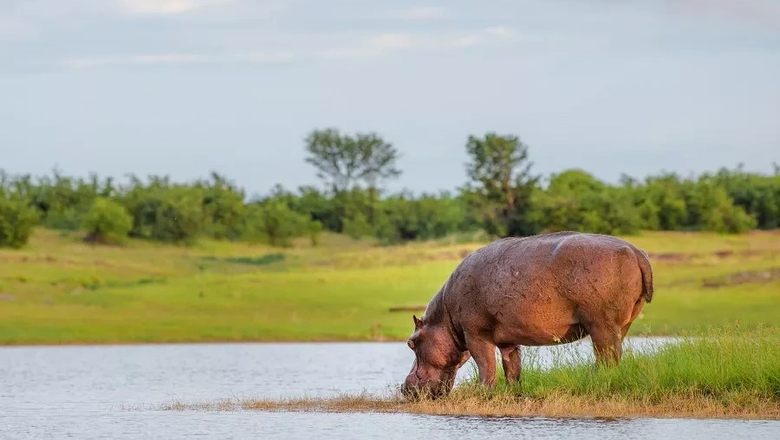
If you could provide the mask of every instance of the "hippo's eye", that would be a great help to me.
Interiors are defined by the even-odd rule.
[[[410,349],[414,350],[415,346],[414,342],[410,339],[407,341],[407,345],[408,345]]]

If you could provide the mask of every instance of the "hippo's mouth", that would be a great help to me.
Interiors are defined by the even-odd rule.
[[[415,374],[410,374],[410,377],[414,377],[414,381],[407,380],[401,388],[402,395],[409,400],[417,401],[426,398],[433,400],[447,396],[451,390],[454,384],[455,374],[443,373],[441,380],[433,380],[423,381]]]

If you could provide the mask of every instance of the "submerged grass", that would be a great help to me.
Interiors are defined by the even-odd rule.
[[[522,384],[508,385],[499,371],[497,387],[490,389],[478,385],[476,375],[459,384],[448,397],[438,400],[423,399],[413,402],[406,401],[396,392],[387,397],[378,397],[367,394],[341,396],[323,399],[253,400],[231,400],[193,404],[173,403],[163,407],[172,410],[198,409],[227,410],[361,412],[401,412],[444,415],[585,417],[624,417],[628,416],[667,417],[780,419],[780,332],[771,328],[759,328],[748,332],[734,326],[719,328],[706,335],[690,335],[676,342],[657,345],[641,352],[630,350],[626,351],[620,364],[612,368],[595,368],[591,358],[573,353],[580,361],[570,362],[560,358],[545,366],[538,358],[524,359]]]

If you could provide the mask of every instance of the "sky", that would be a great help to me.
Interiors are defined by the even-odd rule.
[[[688,175],[743,164],[748,171],[771,172],[773,161],[780,162],[780,0],[454,0],[422,3],[403,0],[0,0],[0,167],[13,174],[48,175],[55,166],[67,174],[111,176],[165,174],[178,181],[205,177],[213,170],[229,177],[251,193],[264,193],[277,183],[289,188],[319,183],[314,168],[305,162],[304,137],[315,128],[334,127],[346,133],[375,131],[399,149],[402,177],[385,185],[388,190],[436,191],[454,189],[464,183],[467,135],[491,132],[517,135],[528,145],[534,173],[547,174],[580,167],[606,181],[615,183],[623,172],[639,178],[666,171]]]

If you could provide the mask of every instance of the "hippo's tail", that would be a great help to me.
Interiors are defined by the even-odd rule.
[[[636,255],[642,276],[643,289],[642,290],[642,295],[649,304],[652,300],[654,291],[653,276],[653,271],[647,253],[638,248],[634,247],[634,251]]]

